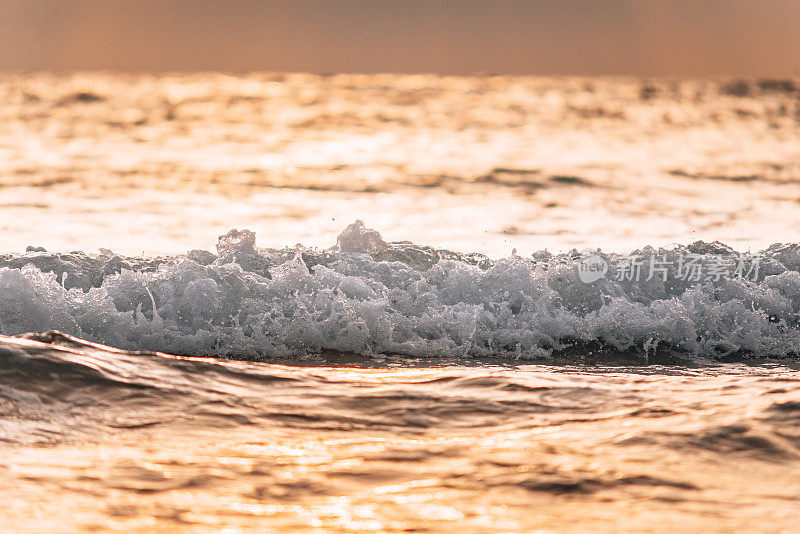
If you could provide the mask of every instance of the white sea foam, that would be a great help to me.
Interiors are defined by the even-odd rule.
[[[673,276],[617,282],[611,275],[592,283],[583,283],[578,276],[579,254],[536,253],[532,258],[513,257],[494,261],[479,255],[460,254],[407,243],[386,243],[379,234],[358,222],[349,226],[331,249],[258,249],[253,232],[232,231],[220,238],[217,255],[202,250],[171,258],[123,258],[107,252],[100,256],[32,251],[22,255],[0,255],[0,334],[11,335],[52,329],[122,348],[249,358],[284,357],[325,350],[372,354],[398,354],[429,357],[506,357],[539,358],[574,347],[595,346],[642,353],[659,347],[698,356],[719,358],[735,354],[758,356],[800,355],[800,245],[775,245],[764,251],[757,278],[693,282]],[[638,250],[644,259],[690,253],[708,256],[734,253],[719,243],[697,243],[671,250]],[[611,263],[619,258],[596,251],[597,256]]]

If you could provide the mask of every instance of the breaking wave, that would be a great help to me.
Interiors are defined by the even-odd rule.
[[[252,359],[288,358],[326,351],[353,353],[366,356],[383,354],[451,358],[547,358],[558,354],[584,355],[593,351],[641,355],[665,352],[721,360],[743,357],[787,357],[800,355],[800,245],[774,245],[760,254],[758,268],[753,270],[753,255],[744,255],[751,277],[724,277],[693,280],[679,276],[678,257],[732,257],[737,253],[718,242],[635,251],[644,264],[658,257],[663,276],[629,278],[609,275],[586,283],[578,271],[585,256],[576,251],[558,255],[543,251],[526,258],[516,256],[495,261],[478,254],[462,254],[404,242],[388,243],[358,220],[346,229],[331,249],[263,249],[256,247],[253,232],[233,230],[220,238],[216,254],[202,250],[167,258],[125,258],[106,251],[97,256],[30,249],[25,255],[0,255],[0,334],[11,335],[56,329],[78,337],[124,349]],[[595,251],[594,260],[611,266],[622,257]]]

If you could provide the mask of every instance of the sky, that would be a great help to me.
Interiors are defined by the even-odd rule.
[[[190,71],[248,72],[252,71],[373,72],[430,72],[442,74],[500,74],[778,77],[800,75],[800,1],[785,0],[339,0],[0,0],[0,70],[25,71],[37,70]]]

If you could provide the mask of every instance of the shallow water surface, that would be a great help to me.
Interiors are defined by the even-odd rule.
[[[735,530],[789,532],[795,528],[800,490],[800,372],[777,364],[761,365],[606,367],[575,366],[301,367],[123,352],[56,334],[0,340],[2,481],[5,527],[23,530],[214,531],[223,527],[243,532],[271,530],[300,532],[445,531],[456,525],[468,532],[616,532],[664,532],[682,529],[721,532]]]

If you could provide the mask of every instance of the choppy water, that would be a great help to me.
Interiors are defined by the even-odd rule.
[[[800,490],[800,237],[800,94],[794,82],[648,81],[621,79],[399,76],[217,75],[147,76],[30,74],[0,76],[0,445],[0,531],[364,532],[368,531],[573,532],[796,531]]]
[[[125,258],[107,252],[100,256],[36,252],[0,257],[0,334],[12,335],[54,329],[121,348],[155,350],[187,355],[258,359],[285,358],[294,363],[324,351],[347,352],[363,356],[400,355],[421,358],[448,358],[456,363],[469,359],[547,359],[559,355],[577,363],[611,354],[645,362],[663,356],[718,360],[758,358],[795,358],[800,352],[800,245],[776,245],[754,255],[739,254],[719,243],[637,251],[638,270],[625,268],[627,256],[571,253],[555,255],[542,251],[529,258],[515,257],[495,261],[478,254],[464,254],[407,243],[386,243],[378,233],[357,222],[344,229],[335,246],[322,250],[302,248],[275,250],[257,249],[253,232],[235,230],[221,237],[215,254],[199,249],[177,257]],[[608,270],[591,281],[582,270],[590,257]],[[697,268],[689,270],[690,257]]]

